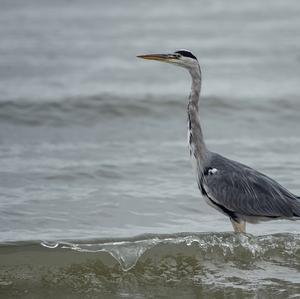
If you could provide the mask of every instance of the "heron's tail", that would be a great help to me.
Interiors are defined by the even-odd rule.
[[[296,196],[296,198],[299,200],[294,201],[293,208],[293,216],[296,217],[300,217],[300,196]]]

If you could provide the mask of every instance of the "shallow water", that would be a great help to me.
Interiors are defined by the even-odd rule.
[[[300,38],[300,3],[295,1],[236,1],[166,1],[154,6],[152,2],[130,1],[91,1],[87,4],[79,1],[6,1],[0,4],[0,225],[0,297],[40,298],[42,293],[47,298],[96,298],[208,298],[299,298],[299,243],[300,223],[295,221],[276,221],[247,226],[249,235],[239,237],[229,233],[232,229],[228,219],[206,205],[199,193],[189,160],[186,139],[186,107],[190,84],[188,75],[182,69],[136,59],[136,54],[172,51],[179,48],[190,48],[197,55],[202,66],[203,82],[201,105],[201,119],[207,143],[210,149],[251,166],[271,176],[294,193],[300,195],[300,127],[299,122],[300,100]]]
[[[270,298],[274,296],[278,298],[297,298],[300,291],[300,235],[292,234],[279,234],[256,237],[249,235],[236,235],[232,233],[205,233],[199,234],[183,233],[175,235],[145,235],[130,239],[108,240],[73,241],[52,243],[46,242],[41,244],[29,242],[2,245],[0,249],[0,257],[6,256],[0,271],[1,295],[5,298],[12,296],[27,298],[50,298],[66,295],[72,298],[124,298],[205,298]]]

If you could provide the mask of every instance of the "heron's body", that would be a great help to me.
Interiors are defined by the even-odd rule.
[[[188,116],[188,140],[190,156],[196,173],[197,181],[199,188],[207,203],[229,217],[236,232],[245,232],[245,222],[256,223],[264,220],[281,219],[295,219],[300,217],[300,199],[269,177],[247,166],[232,160],[226,158],[216,153],[210,152],[205,145],[200,122],[199,103],[201,88],[201,73],[199,64],[195,56],[190,52],[186,50],[181,50],[171,54],[165,54],[143,55],[138,57],[146,59],[163,61],[181,66],[188,70],[192,78],[192,87],[187,110]]]

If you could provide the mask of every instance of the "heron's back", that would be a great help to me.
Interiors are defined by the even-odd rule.
[[[205,168],[201,177],[200,185],[204,193],[217,205],[224,208],[224,211],[229,211],[238,217],[242,218],[250,222],[256,222],[263,219],[300,217],[300,199],[274,180],[250,167],[235,161],[226,158],[216,153],[211,153],[209,163]]]

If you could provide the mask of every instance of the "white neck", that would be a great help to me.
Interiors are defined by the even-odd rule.
[[[199,101],[201,89],[201,72],[200,67],[198,64],[197,67],[190,69],[189,71],[192,78],[191,94],[190,94],[187,112],[188,112],[188,138],[191,158],[195,160],[197,167],[202,171],[203,164],[208,158],[208,151],[204,141],[203,135],[200,122],[199,107]]]

